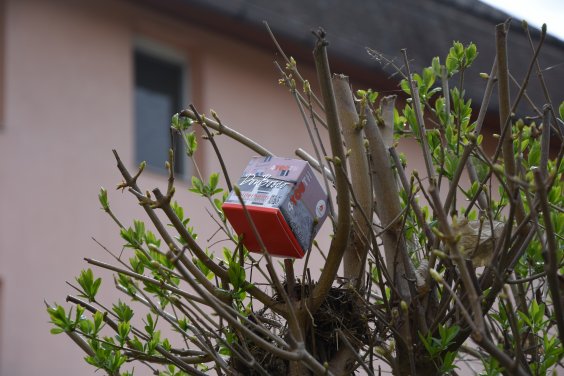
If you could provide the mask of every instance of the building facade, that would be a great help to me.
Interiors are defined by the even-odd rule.
[[[82,258],[110,259],[93,238],[117,254],[123,244],[116,226],[100,208],[97,198],[100,185],[109,189],[111,206],[126,226],[144,214],[131,195],[113,189],[121,179],[111,151],[115,148],[132,171],[140,160],[148,160],[149,167],[140,180],[144,190],[166,185],[166,177],[162,168],[168,147],[179,142],[169,138],[167,119],[192,102],[205,114],[212,107],[227,125],[251,137],[279,156],[293,156],[297,147],[309,148],[308,136],[293,99],[286,89],[278,85],[278,74],[272,62],[280,57],[263,29],[256,29],[259,17],[272,18],[274,26],[291,30],[281,38],[298,57],[307,60],[301,72],[314,83],[315,74],[308,60],[313,42],[307,31],[297,34],[294,23],[279,18],[289,9],[266,9],[262,1],[232,2],[205,1],[161,0],[0,0],[2,12],[0,21],[0,376],[93,374],[93,369],[84,362],[82,351],[63,335],[51,336],[44,300],[63,304],[66,295],[74,290],[68,286],[86,265]],[[205,202],[187,191],[194,165],[181,157],[177,162],[179,181],[176,198],[183,206],[203,239],[211,238],[216,229],[205,209]],[[351,74],[360,85],[397,92],[396,81],[387,81],[389,73],[375,67],[346,59],[341,36],[335,32],[337,69]],[[253,152],[224,137],[216,138],[233,179],[243,169]],[[220,168],[213,151],[200,139],[201,148],[195,159],[204,176]],[[95,270],[95,274],[104,276],[101,297],[109,303],[119,297],[108,274]],[[357,42],[359,54],[365,46]],[[331,25],[332,17],[321,18]],[[328,228],[319,237],[327,238]],[[249,4],[244,12],[238,7]],[[319,1],[318,5],[334,3]]]

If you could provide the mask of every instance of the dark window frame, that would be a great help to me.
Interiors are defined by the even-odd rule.
[[[192,166],[185,153],[183,142],[180,135],[170,132],[170,120],[173,114],[181,110],[187,102],[189,69],[187,60],[185,55],[160,43],[149,39],[137,37],[133,45],[133,87],[134,133],[134,151],[136,163],[147,160],[147,170],[162,174],[166,172],[164,164],[168,156],[168,149],[171,145],[175,151],[175,159],[174,163],[176,176],[182,178],[190,175]],[[159,124],[142,123],[138,117],[145,115],[152,117],[160,110],[161,114],[157,114]],[[157,111],[146,113],[140,105],[144,102],[154,104]],[[144,148],[143,143],[149,148],[151,144],[159,146],[158,159],[154,157],[154,152]],[[163,110],[163,106],[168,108]]]

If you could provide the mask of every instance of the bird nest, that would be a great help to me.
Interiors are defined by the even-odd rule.
[[[334,287],[329,290],[328,296],[316,312],[311,315],[313,319],[308,325],[308,329],[305,334],[306,348],[316,359],[322,363],[330,361],[339,349],[344,346],[343,337],[355,348],[359,348],[362,343],[367,343],[370,330],[367,317],[369,316],[368,309],[366,305],[355,291],[349,288],[340,288]],[[267,374],[275,376],[288,374],[288,361],[279,358],[252,343],[247,343],[248,348],[254,358],[260,365],[262,372],[255,368],[246,366],[239,361],[232,359],[232,363],[235,369],[245,375],[263,375],[265,370]],[[309,297],[312,285],[303,285],[296,282],[292,296],[298,300]],[[271,319],[270,322],[261,321],[265,328],[274,332],[278,331],[283,339],[289,336],[287,324],[278,329]],[[256,315],[264,317],[266,313],[266,307]],[[274,296],[277,301],[282,301],[281,296]],[[280,322],[280,317],[271,317]],[[283,285],[287,290],[287,284]]]

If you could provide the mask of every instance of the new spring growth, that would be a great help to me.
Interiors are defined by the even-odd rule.
[[[102,209],[107,212],[109,209],[109,204],[108,200],[107,191],[105,188],[101,187],[98,195],[99,201],[102,206]]]
[[[503,174],[504,172],[503,166],[499,164],[494,164],[493,166],[493,170],[498,173]]]
[[[205,114],[201,114],[201,121],[202,121],[201,125],[202,127],[206,126],[206,123],[207,119]]]
[[[445,234],[441,232],[438,228],[434,227],[433,226],[432,231],[435,235],[441,239],[445,239]]]
[[[290,89],[294,91],[295,89],[296,91],[296,82],[294,78],[292,78],[288,81],[290,81]]]
[[[291,70],[295,70],[297,65],[296,60],[292,57],[290,55],[289,61],[286,65],[286,69]]]
[[[311,93],[311,88],[310,84],[308,80],[304,80],[303,85],[303,89],[304,93],[309,94]]]
[[[431,268],[430,267],[429,272],[431,276],[436,282],[441,283],[443,282],[443,278],[442,277],[434,268]]]
[[[516,123],[516,126],[519,131],[523,131],[525,124],[522,119],[518,119]]]
[[[234,185],[233,188],[233,190],[239,199],[241,199],[241,192],[239,187],[237,186],[239,185]]]
[[[336,156],[333,159],[333,164],[334,162],[335,166],[341,166],[342,164],[342,162],[340,158]]]
[[[390,354],[389,353],[384,347],[380,346],[375,346],[374,350],[375,350],[376,353],[382,356],[386,356]]]
[[[222,124],[216,111],[212,109],[210,109],[210,112],[215,121],[216,121],[221,129],[222,125]]]
[[[434,249],[432,253],[437,257],[441,259],[445,259],[448,258],[448,255],[445,253],[437,249]]]
[[[358,123],[355,127],[356,132],[357,131],[361,131],[365,126],[367,122],[367,120],[363,118],[361,119],[360,119]]]

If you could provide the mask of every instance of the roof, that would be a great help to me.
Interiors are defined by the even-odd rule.
[[[274,47],[265,30],[263,21],[267,21],[287,52],[297,58],[298,62],[311,62],[311,51],[315,40],[310,31],[322,25],[330,43],[329,50],[333,71],[348,74],[354,81],[379,85],[374,90],[397,90],[397,81],[384,80],[394,72],[366,52],[367,47],[377,51],[401,64],[401,49],[406,48],[414,71],[428,65],[434,56],[445,57],[454,39],[466,44],[472,41],[477,44],[479,55],[470,71],[465,77],[467,93],[475,100],[480,99],[485,83],[477,77],[479,72],[490,72],[495,52],[495,25],[509,18],[506,14],[476,0],[372,0],[368,1],[310,0],[306,1],[296,0],[275,1],[265,0],[138,0],[137,2],[180,17],[185,20],[258,46],[272,49],[274,58]],[[539,59],[551,97],[556,101],[564,100],[564,42],[549,36],[545,42]],[[510,72],[518,81],[522,81],[533,54],[530,44],[518,21],[514,21],[511,26],[508,42]],[[539,107],[545,103],[540,85],[533,73],[528,91]],[[538,42],[540,31],[531,28],[535,46]],[[496,108],[497,97],[493,95],[491,107]],[[514,84],[511,88],[514,96],[518,89]]]

